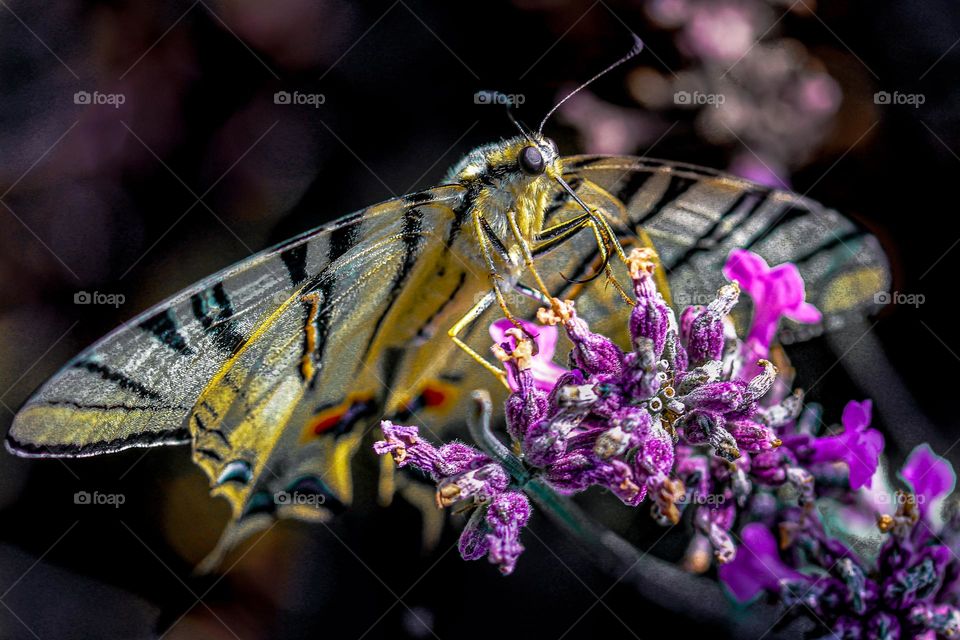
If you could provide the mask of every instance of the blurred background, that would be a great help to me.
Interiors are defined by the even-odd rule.
[[[194,281],[277,241],[369,204],[438,183],[449,166],[471,147],[513,134],[501,101],[515,100],[522,118],[534,124],[568,90],[626,52],[632,30],[648,44],[644,53],[571,100],[545,128],[565,152],[632,153],[708,165],[806,194],[853,217],[879,235],[893,262],[896,292],[886,310],[852,333],[790,348],[801,378],[835,422],[846,400],[873,396],[892,464],[925,439],[956,464],[960,459],[952,381],[960,361],[954,306],[960,227],[955,189],[960,171],[960,7],[954,2],[767,0],[488,0],[482,3],[207,0],[161,3],[0,0],[0,426],[4,430],[28,394],[76,352],[121,322]],[[534,637],[660,637],[665,630],[729,637],[736,627],[713,624],[682,598],[653,597],[634,580],[604,566],[544,517],[535,516],[518,571],[505,580],[487,563],[465,564],[453,548],[460,522],[444,529],[434,546],[422,546],[419,511],[399,499],[388,509],[360,508],[328,526],[282,523],[236,551],[220,576],[193,578],[191,569],[212,548],[227,518],[227,504],[207,498],[206,480],[181,448],[82,460],[32,462],[0,454],[0,638],[340,638],[477,638],[506,633]],[[606,516],[637,548],[667,560],[680,557],[684,542],[665,538],[646,516],[611,507]],[[122,494],[123,505],[77,505],[77,491]],[[716,591],[722,616],[733,620],[753,615],[728,607]],[[801,624],[767,633],[766,637],[794,637]]]

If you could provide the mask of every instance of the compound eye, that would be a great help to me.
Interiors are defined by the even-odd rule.
[[[545,162],[543,156],[538,148],[534,146],[527,146],[519,153],[518,163],[521,170],[528,175],[538,175],[543,173],[545,169]]]

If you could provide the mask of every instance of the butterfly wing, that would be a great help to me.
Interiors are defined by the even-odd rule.
[[[731,250],[743,247],[761,255],[770,265],[791,262],[797,265],[806,284],[807,299],[825,314],[821,326],[800,325],[789,321],[782,324],[780,338],[785,342],[806,339],[826,328],[836,328],[852,317],[860,317],[876,309],[875,293],[887,290],[890,284],[889,264],[877,239],[851,220],[807,198],[785,191],[767,187],[717,171],[681,163],[633,157],[577,156],[564,159],[565,177],[589,205],[599,207],[611,220],[624,243],[652,243],[659,253],[674,301],[682,305],[708,302],[725,281],[721,269]],[[548,255],[553,269],[573,278],[588,276],[597,263],[599,254],[591,233],[582,233],[574,243]],[[559,192],[547,214],[548,222],[563,219],[569,201]],[[602,293],[603,277],[589,288],[583,303],[596,305],[612,296]],[[562,296],[575,292],[581,286],[562,282],[558,291]]]
[[[373,420],[388,397],[376,368],[381,354],[403,343],[388,331],[394,311],[407,311],[413,324],[432,312],[433,298],[415,305],[415,290],[405,285],[424,274],[444,246],[445,232],[453,223],[463,189],[448,186],[371,207],[284,243],[210,277],[144,313],[78,355],[32,397],[18,413],[6,441],[10,451],[23,456],[87,456],[133,447],[192,442],[194,459],[207,472],[216,491],[228,498],[236,516],[257,508],[265,488],[311,490],[345,502],[350,496],[344,470],[353,441],[337,444],[352,427]],[[380,346],[375,354],[366,346],[375,342]]]

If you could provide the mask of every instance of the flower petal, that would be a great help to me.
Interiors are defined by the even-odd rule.
[[[718,567],[718,576],[737,600],[744,602],[752,599],[763,591],[777,592],[782,579],[803,579],[803,575],[785,565],[779,556],[775,539],[768,529],[763,524],[753,523],[745,526],[740,536],[742,543],[735,556],[732,560]]]
[[[551,390],[555,385],[558,378],[568,370],[553,361],[559,334],[558,328],[551,326],[543,326],[520,319],[519,322],[528,334],[535,337],[537,352],[533,359],[531,370],[537,388],[546,391]],[[492,323],[489,327],[489,333],[495,344],[500,345],[507,342],[511,347],[515,347],[515,340],[506,333],[509,329],[514,328],[514,324],[508,319],[502,318]],[[507,370],[509,387],[515,391],[519,389],[519,384],[513,371],[508,366]]]
[[[842,423],[847,431],[861,431],[870,425],[872,418],[872,401],[868,399],[862,402],[852,401],[848,402],[843,411],[842,418]]]
[[[914,449],[901,469],[900,476],[910,487],[913,492],[917,497],[917,501],[921,514],[925,514],[933,501],[952,492],[956,482],[956,474],[951,465],[946,459],[935,454],[929,445],[924,443]]]
[[[770,270],[768,265],[759,255],[743,249],[734,249],[730,254],[723,268],[723,275],[730,280],[736,280],[742,289],[747,292],[753,297],[755,292],[760,293],[759,289],[762,287]]]
[[[491,563],[497,564],[502,574],[509,575],[514,569],[517,560],[525,548],[519,541],[520,532],[530,517],[531,509],[529,501],[522,492],[511,491],[499,495],[491,502],[486,514],[486,521],[490,531],[485,538],[489,549],[489,559]]]

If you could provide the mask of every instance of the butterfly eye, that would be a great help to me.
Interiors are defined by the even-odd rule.
[[[538,175],[543,173],[545,168],[545,161],[539,149],[534,146],[527,146],[519,153],[518,163],[521,170],[528,175]]]

